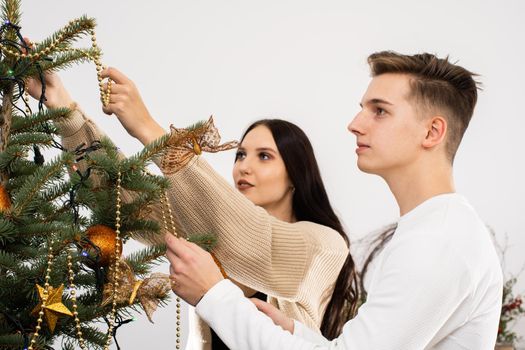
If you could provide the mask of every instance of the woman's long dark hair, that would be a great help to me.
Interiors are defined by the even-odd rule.
[[[340,221],[332,208],[325,189],[311,143],[305,133],[295,124],[279,119],[262,119],[249,126],[242,137],[241,142],[248,133],[257,126],[265,126],[271,131],[279,152],[283,160],[290,180],[295,188],[292,207],[295,218],[299,221],[309,221],[332,228],[342,236],[349,247],[349,241]],[[321,333],[330,340],[340,335],[343,326],[347,321],[355,316],[359,299],[359,289],[355,264],[352,257],[349,253],[337,279],[331,299],[326,308],[321,325]]]

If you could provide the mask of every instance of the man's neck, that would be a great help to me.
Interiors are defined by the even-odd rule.
[[[452,169],[450,166],[436,167],[434,166],[430,168],[426,167],[421,167],[400,173],[390,175],[383,177],[389,186],[391,191],[396,199],[400,212],[401,217],[425,201],[440,194],[453,193],[455,189],[452,174]]]

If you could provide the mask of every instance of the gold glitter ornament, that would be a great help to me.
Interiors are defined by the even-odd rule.
[[[87,229],[86,234],[90,241],[100,249],[99,264],[101,266],[108,266],[115,257],[115,251],[117,236],[116,231],[109,227],[104,225],[96,225]],[[123,251],[119,250],[119,259]]]
[[[5,186],[0,185],[0,212],[4,212],[11,207],[11,203],[9,195],[4,187]]]
[[[48,287],[47,291],[41,286],[37,284],[36,286],[39,294],[40,302],[33,310],[32,313],[39,316],[39,320],[43,316],[52,334],[53,333],[59,317],[68,316],[73,316],[73,314],[62,302],[62,297],[64,285],[60,285],[58,288]]]

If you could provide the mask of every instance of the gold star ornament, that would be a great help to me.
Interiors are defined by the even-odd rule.
[[[74,316],[71,312],[62,302],[62,297],[64,286],[62,283],[58,288],[49,287],[47,300],[43,307],[44,292],[44,288],[37,284],[36,286],[39,294],[40,302],[33,310],[32,313],[37,315],[42,310],[44,314],[43,315],[50,330],[52,334],[53,333],[57,322],[59,317],[68,316]]]

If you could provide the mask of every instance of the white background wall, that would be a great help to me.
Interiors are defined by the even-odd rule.
[[[480,74],[485,88],[480,94],[477,110],[456,159],[455,171],[457,190],[468,197],[488,225],[492,226],[500,238],[509,237],[506,269],[508,273],[516,273],[525,261],[525,184],[525,173],[523,135],[525,131],[525,79],[524,64],[525,2],[518,0],[492,1],[322,1],[300,0],[260,1],[159,1],[137,1],[23,0],[23,34],[38,42],[73,18],[86,14],[98,20],[97,37],[104,54],[103,63],[117,67],[131,77],[140,88],[152,114],[167,128],[171,124],[185,126],[214,114],[224,140],[236,139],[249,123],[261,117],[281,117],[299,124],[312,139],[331,199],[354,240],[396,219],[398,213],[394,200],[383,181],[377,177],[360,173],[355,164],[355,140],[345,127],[359,109],[358,104],[369,80],[366,56],[372,52],[386,49],[409,53],[428,51],[443,56],[449,54],[454,61]],[[101,113],[94,65],[84,64],[61,74],[78,102],[128,155],[139,151],[141,145],[126,134],[114,117],[109,117]],[[123,349],[174,348],[174,309],[172,305],[155,315],[156,324],[151,326],[143,316],[119,330],[119,340]],[[233,152],[206,158],[229,180]],[[517,289],[525,291],[525,274]],[[525,336],[525,321],[516,327]]]

